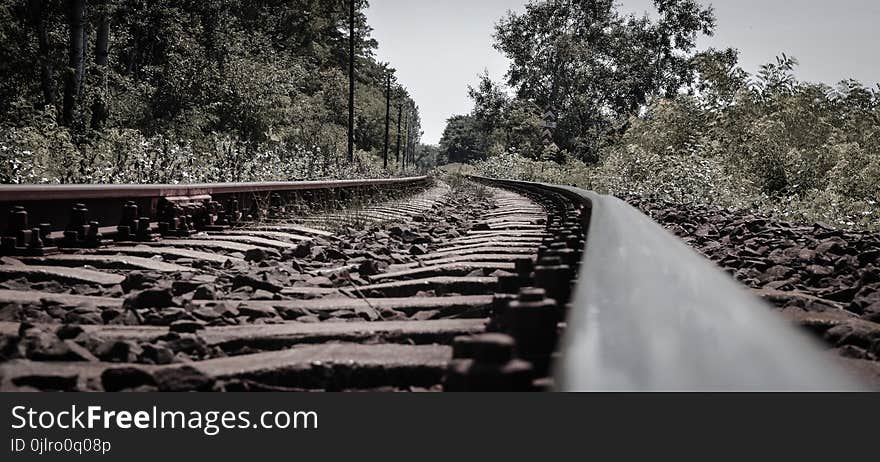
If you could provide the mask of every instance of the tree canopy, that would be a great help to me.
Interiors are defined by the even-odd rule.
[[[340,174],[342,169],[375,165],[384,147],[387,77],[394,69],[376,60],[373,53],[377,45],[363,11],[366,1],[357,0],[355,142],[360,153],[358,166],[343,165],[347,122],[348,0],[219,0],[210,2],[170,0],[143,1],[133,0],[0,0],[0,36],[4,45],[0,52],[0,175],[4,182],[41,181],[170,181],[293,178]],[[417,106],[393,76],[391,105],[409,107],[405,142],[416,143],[421,130]]]
[[[696,0],[654,0],[656,19],[620,14],[611,0],[532,0],[522,13],[510,12],[495,26],[495,47],[512,61],[505,81],[518,99],[535,105],[541,113],[548,108],[557,112],[557,124],[552,137],[556,145],[584,160],[597,161],[600,143],[625,131],[629,117],[635,114],[653,97],[672,96],[693,81],[695,69],[692,59],[698,35],[713,33],[715,20],[712,8],[702,8]],[[478,109],[485,106],[485,99],[492,96],[484,91],[473,94]],[[542,153],[535,151],[530,156],[539,158]]]

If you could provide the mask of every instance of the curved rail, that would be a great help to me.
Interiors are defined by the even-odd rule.
[[[568,318],[566,331],[561,340],[561,357],[555,368],[555,386],[562,391],[606,390],[653,391],[704,390],[863,390],[862,385],[834,362],[813,339],[786,322],[729,276],[638,210],[619,199],[572,187],[518,181],[479,179],[514,189],[547,190],[562,194],[590,210],[584,217],[587,240]]]

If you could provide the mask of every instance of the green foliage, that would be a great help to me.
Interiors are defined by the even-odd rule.
[[[62,91],[68,70],[68,26],[63,2],[0,0],[0,121],[0,180],[7,182],[168,182],[288,179],[374,174],[384,146],[385,84],[389,68],[372,57],[376,45],[362,11],[367,2],[359,1],[357,18],[356,143],[358,159],[353,166],[345,164],[347,95],[347,3],[340,0],[225,0],[206,2],[110,0],[89,2],[85,82],[69,124],[62,122]],[[411,108],[405,141],[416,145],[421,134],[418,110],[405,89],[394,84],[392,104]],[[108,67],[96,62],[98,25],[105,14],[111,27]],[[45,28],[48,47],[44,55],[39,47],[39,28]],[[41,10],[32,10],[31,4],[43,5]],[[40,79],[44,69],[49,79]]]
[[[493,157],[476,165],[478,173],[577,185],[610,194],[658,195],[679,202],[697,202],[758,209],[786,218],[824,221],[845,227],[878,228],[880,220],[880,87],[872,89],[850,80],[833,87],[797,81],[792,74],[797,61],[785,55],[760,69],[756,76],[750,76],[736,66],[736,52],[710,50],[695,57],[700,72],[689,93],[652,100],[639,116],[630,118],[627,132],[601,151],[600,161],[593,166],[570,158],[558,166],[550,162],[536,162],[511,154]]]
[[[612,0],[593,0],[573,2],[564,0],[529,1],[523,13],[510,13],[496,25],[495,47],[512,61],[506,78],[519,99],[530,101],[542,108],[553,107],[560,114],[553,139],[559,147],[587,161],[595,161],[603,139],[623,131],[627,120],[652,98],[674,96],[683,86],[693,82],[695,68],[691,57],[698,35],[714,33],[714,15],[711,8],[704,9],[695,0],[654,0],[658,19],[621,15]]]
[[[508,95],[506,90],[483,73],[477,87],[469,87],[469,96],[475,102],[471,114],[454,116],[448,120],[440,144],[440,148],[451,162],[462,162],[480,159],[503,152],[518,152],[525,156],[536,159],[541,158],[541,125],[540,110],[535,104],[525,100],[512,98]]]

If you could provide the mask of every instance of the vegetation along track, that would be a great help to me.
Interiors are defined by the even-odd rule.
[[[558,306],[567,300],[584,239],[578,209],[554,194],[527,196],[454,178],[446,182],[417,178],[394,182],[370,181],[309,187],[228,185],[167,188],[120,187],[114,192],[96,186],[26,197],[20,189],[6,194],[8,214],[0,270],[0,373],[3,390],[211,390],[226,391],[378,389],[387,390],[523,390],[545,388],[562,316]],[[317,203],[337,205],[336,210],[317,210]],[[53,220],[58,224],[28,225],[28,221]]]

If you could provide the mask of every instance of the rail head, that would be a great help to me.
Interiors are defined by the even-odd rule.
[[[14,202],[62,199],[73,200],[128,198],[151,198],[231,194],[314,190],[414,184],[428,179],[424,176],[397,178],[335,180],[323,181],[267,182],[231,183],[173,184],[78,184],[62,185],[48,184],[0,185],[0,202]]]
[[[502,180],[500,184],[536,187],[566,195],[590,208],[586,245],[566,327],[560,346],[561,356],[555,367],[555,384],[560,391],[857,391],[867,389],[831,358],[831,354],[820,346],[818,341],[785,320],[730,276],[638,210],[619,199],[572,187]]]

